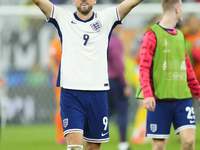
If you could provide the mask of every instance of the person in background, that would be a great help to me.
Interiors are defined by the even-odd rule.
[[[58,31],[62,45],[62,52],[61,61],[57,81],[57,86],[61,87],[61,97],[60,101],[62,122],[63,126],[63,133],[66,139],[67,146],[67,150],[83,150],[83,139],[84,141],[84,149],[89,150],[101,150],[101,143],[110,141],[109,140],[108,108],[106,91],[109,90],[107,58],[107,53],[110,34],[115,26],[121,22],[129,12],[143,0],[126,0],[115,7],[110,7],[98,12],[93,12],[93,5],[96,4],[97,0],[73,0],[73,4],[77,7],[75,13],[52,4],[49,0],[32,0],[40,9],[44,14],[48,22],[52,23],[58,30]]]
[[[53,80],[55,96],[56,104],[56,109],[55,113],[54,120],[56,131],[56,143],[59,144],[65,144],[66,142],[66,141],[63,135],[62,126],[62,120],[60,114],[60,87],[56,87],[56,81],[59,68],[61,57],[61,52],[62,52],[60,40],[58,35],[57,30],[54,34],[54,36],[50,43],[49,49],[49,53],[48,66],[53,75]]]
[[[147,112],[146,108],[144,108],[143,104],[143,100],[140,100],[139,103],[138,109],[135,116],[134,125],[132,133],[131,140],[130,142],[133,144],[144,144],[150,142],[149,138],[147,138],[145,137],[146,131],[146,116]],[[157,23],[161,20],[162,16],[160,14],[152,17],[152,18],[147,24],[144,28],[143,30],[146,32],[150,27],[156,23]],[[138,64],[138,80],[139,78],[139,66],[140,58],[141,44],[140,47],[138,49],[134,58]],[[137,88],[138,82],[136,83],[135,89]],[[141,41],[142,43],[142,38]]]
[[[182,32],[175,28],[176,24],[182,20],[183,11],[182,0],[162,0],[163,17],[159,23],[153,25],[145,34],[142,41],[142,46],[140,56],[140,61],[139,78],[140,84],[138,87],[136,95],[137,98],[144,98],[143,104],[147,111],[147,115],[146,136],[153,139],[152,144],[153,150],[164,150],[166,145],[166,139],[169,138],[171,124],[173,123],[175,134],[180,134],[181,146],[181,150],[194,150],[195,144],[195,131],[196,127],[194,110],[191,99],[191,91],[195,94],[200,102],[200,86],[196,78],[190,61],[186,51],[185,38]]]
[[[119,24],[118,26],[116,26],[111,36],[109,45],[108,54],[108,72],[110,89],[107,93],[108,101],[108,114],[109,118],[115,113],[117,113],[117,123],[119,128],[120,142],[118,145],[118,149],[121,150],[128,150],[129,146],[129,144],[127,141],[127,133],[128,113],[128,97],[129,97],[131,93],[131,89],[129,85],[127,83],[124,76],[124,71],[123,50],[123,46],[121,41],[119,37],[120,28]]]
[[[199,83],[200,83],[200,22],[196,15],[195,14],[191,14],[188,18],[186,22],[186,28],[185,26],[182,30],[185,36],[186,41],[188,44],[186,45],[190,45],[190,48],[189,46],[188,51],[190,58],[191,62],[192,62],[195,74]]]
[[[2,78],[0,78],[0,88],[2,88],[6,83],[6,79]]]

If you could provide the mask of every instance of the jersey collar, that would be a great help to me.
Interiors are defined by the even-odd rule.
[[[90,19],[89,17],[89,19],[85,21],[81,19],[77,16],[77,12],[78,11],[74,12],[74,17],[79,21],[83,22],[87,22],[91,21],[94,17],[94,11],[91,17]]]
[[[170,33],[171,34],[177,34],[177,30],[175,28],[173,29],[164,28],[158,24],[161,22],[158,22],[157,24],[166,31]]]

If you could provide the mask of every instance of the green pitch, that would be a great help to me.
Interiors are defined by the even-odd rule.
[[[54,125],[52,124],[50,125],[42,125],[20,126],[8,126],[1,130],[0,149],[1,150],[66,150],[66,146],[64,145],[57,145],[55,142],[55,132]],[[117,150],[118,138],[118,130],[116,125],[112,123],[110,125],[110,141],[107,143],[102,144],[102,150]],[[172,131],[169,139],[167,145],[166,150],[179,150],[180,148],[180,143],[178,139],[178,136],[174,135]],[[195,150],[199,150],[200,148],[200,123],[197,123],[196,138]],[[131,145],[131,149],[134,150],[151,150],[151,144],[147,144],[143,145]],[[133,125],[131,124],[130,123],[128,131],[128,134],[129,140],[131,135]]]

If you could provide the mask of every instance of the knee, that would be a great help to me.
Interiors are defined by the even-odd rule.
[[[100,150],[101,148],[101,143],[95,143],[85,142],[85,150]]]
[[[182,145],[183,147],[189,149],[187,148],[191,149],[194,145],[195,141],[195,138],[187,138],[181,141],[182,143]]]
[[[153,146],[153,150],[165,150],[165,147],[166,143],[164,139],[153,139],[152,146]]]

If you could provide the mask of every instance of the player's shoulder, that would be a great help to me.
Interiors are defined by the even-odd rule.
[[[152,29],[151,28],[147,28],[149,29],[145,32],[144,36],[147,37],[155,37],[156,35]]]
[[[68,14],[69,15],[74,13],[70,11],[69,10],[62,7],[61,6],[53,5],[55,11],[60,14]]]
[[[106,16],[104,17],[109,16],[109,14],[117,11],[117,7],[108,7],[100,11],[96,11],[96,14],[102,16]]]
[[[156,35],[153,30],[149,29],[144,35],[142,41],[144,43],[148,42],[149,44],[149,42],[152,43],[156,43],[157,39]]]

